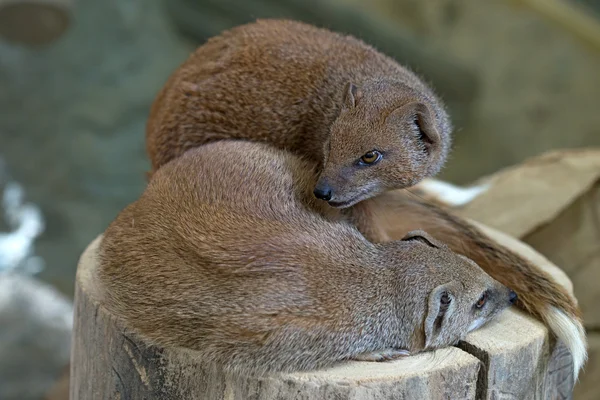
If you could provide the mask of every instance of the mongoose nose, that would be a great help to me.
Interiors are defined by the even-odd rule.
[[[509,300],[511,304],[514,304],[516,301],[518,297],[516,293],[515,292],[511,290],[509,294]]]
[[[314,194],[316,198],[326,201],[327,201],[331,200],[332,196],[332,192],[330,188],[328,186],[320,187],[317,186],[314,190]]]

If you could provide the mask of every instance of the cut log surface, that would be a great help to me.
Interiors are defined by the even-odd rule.
[[[573,387],[572,361],[570,355],[560,343],[556,344],[542,324],[513,308],[505,312],[495,321],[468,336],[460,345],[389,362],[346,362],[332,368],[317,371],[288,374],[277,374],[263,378],[232,376],[201,360],[195,353],[182,349],[162,348],[146,344],[129,330],[118,317],[109,314],[103,306],[95,273],[97,266],[97,252],[102,237],[98,237],[86,250],[80,259],[76,282],[74,331],[71,366],[70,396],[71,400],[132,399],[299,400],[349,399],[358,400],[415,399],[571,399]],[[550,271],[568,287],[568,278],[546,260],[527,246],[507,236],[486,228],[487,233]]]

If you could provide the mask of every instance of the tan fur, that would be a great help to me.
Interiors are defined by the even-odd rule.
[[[330,204],[343,209],[343,213],[371,242],[384,242],[398,238],[411,229],[424,229],[450,246],[454,251],[472,258],[495,279],[512,288],[519,294],[521,307],[544,321],[574,353],[576,375],[586,358],[585,336],[582,332],[580,314],[576,301],[548,276],[523,258],[496,244],[477,229],[440,207],[415,200],[396,205],[383,201],[388,190],[408,187],[437,172],[443,164],[449,149],[451,127],[443,107],[429,88],[412,73],[359,40],[293,21],[261,20],[256,23],[240,26],[211,39],[197,50],[171,77],[154,103],[147,128],[147,147],[154,171],[191,148],[217,140],[234,139],[267,142],[276,147],[289,150],[312,162],[321,174],[315,187],[332,189]],[[356,161],[366,152],[377,149],[383,153],[382,161],[371,166],[359,166]],[[378,222],[375,218],[390,206],[398,213],[392,225]]]
[[[543,318],[542,308],[550,305],[562,308],[570,315],[580,316],[580,311],[566,289],[554,282],[549,274],[545,273],[533,265],[512,252],[498,245],[493,241],[480,233],[475,227],[441,207],[434,206],[405,191],[398,191],[385,194],[374,200],[374,207],[380,212],[372,219],[385,230],[391,240],[403,237],[407,232],[416,229],[422,229],[428,232],[434,232],[434,236],[455,251],[468,257],[480,265],[485,265],[488,273],[508,286],[525,288],[519,294],[519,305],[527,311],[539,318]]]
[[[267,142],[277,147],[289,150],[318,163],[323,163],[326,138],[331,137],[332,145],[329,164],[324,167],[328,176],[338,187],[341,202],[350,196],[354,202],[362,188],[357,186],[350,191],[341,186],[343,179],[360,182],[361,171],[354,164],[363,154],[376,148],[388,152],[385,162],[378,166],[382,191],[388,186],[410,185],[437,172],[444,162],[450,143],[450,124],[442,105],[427,86],[413,73],[359,40],[298,22],[282,20],[260,20],[227,31],[204,44],[172,75],[154,102],[147,126],[147,149],[154,171],[186,150],[212,141],[232,138]],[[348,96],[350,82],[357,88],[354,95]],[[414,122],[419,116],[424,132]],[[426,132],[431,143],[425,143],[422,136]]]
[[[403,240],[384,244],[371,244],[353,227],[342,221],[336,222],[322,216],[321,204],[311,195],[317,176],[312,165],[287,152],[262,144],[239,141],[221,141],[192,150],[158,170],[141,198],[126,208],[108,228],[101,245],[99,278],[105,289],[105,305],[150,342],[198,350],[204,359],[215,361],[229,369],[246,372],[291,371],[323,367],[345,359],[382,360],[454,344],[481,323],[485,323],[510,304],[510,291],[483,272],[474,262],[452,252],[444,245],[420,231],[410,232]],[[484,291],[488,293],[488,301],[482,309],[474,307]],[[440,300],[446,292],[451,303],[445,307]]]
[[[406,190],[388,192],[365,202],[371,211],[369,225],[375,225],[386,235],[383,241],[394,240],[402,237],[408,232],[415,229],[422,229],[433,234],[435,238],[445,243],[452,250],[473,260],[495,279],[516,291],[520,297],[516,305],[545,322],[558,337],[563,340],[573,355],[575,378],[587,359],[585,332],[583,328],[581,312],[575,299],[547,273],[522,257],[499,245],[489,238],[478,229],[442,206],[423,200]]]

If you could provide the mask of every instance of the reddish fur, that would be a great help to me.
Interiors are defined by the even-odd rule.
[[[373,214],[372,222],[387,234],[383,241],[401,239],[409,230],[422,229],[433,234],[436,238],[449,246],[452,250],[473,260],[495,279],[516,291],[519,296],[517,305],[543,321],[546,307],[552,305],[581,320],[581,312],[573,298],[564,287],[556,283],[551,276],[520,256],[494,242],[472,225],[443,207],[424,201],[405,191],[392,191],[370,201],[371,205],[377,212]]]
[[[293,21],[277,20],[260,20],[255,23],[237,27],[209,40],[195,51],[168,80],[153,104],[146,129],[147,149],[154,171],[188,149],[213,141],[232,138],[266,142],[305,157],[316,163],[322,163],[324,156],[324,144],[330,133],[330,129],[340,113],[346,85],[351,82],[357,84],[363,96],[365,106],[372,104],[372,108],[362,109],[341,128],[345,130],[360,129],[360,135],[383,126],[381,117],[408,103],[424,104],[437,122],[435,129],[441,138],[428,162],[423,162],[416,151],[403,153],[404,170],[411,170],[406,182],[437,172],[444,160],[450,143],[450,125],[444,109],[431,90],[413,73],[359,40]],[[356,145],[359,141],[347,141],[348,146]],[[400,135],[391,135],[390,140],[398,140]],[[367,114],[373,126],[365,124]]]
[[[548,322],[549,305],[563,310],[571,321],[581,322],[580,312],[575,300],[547,274],[526,260],[494,242],[476,228],[437,206],[412,199],[391,203],[386,201],[385,191],[409,186],[436,173],[444,162],[450,142],[450,126],[443,108],[430,89],[412,73],[357,39],[291,21],[266,20],[236,28],[210,40],[196,51],[169,79],[154,103],[147,128],[147,148],[154,171],[191,148],[222,139],[238,139],[267,142],[276,147],[289,150],[312,162],[344,200],[352,200],[354,205],[343,210],[346,215],[372,242],[384,242],[398,238],[411,229],[424,229],[449,245],[453,250],[474,260],[493,277],[517,292],[523,309]],[[431,130],[440,137],[426,153],[411,131],[410,121],[413,111],[402,113],[393,120],[402,128],[401,135],[386,122],[390,112],[408,104],[425,104]],[[350,169],[348,162],[369,150],[374,142],[390,147],[392,154],[379,164],[365,169]],[[350,81],[359,86],[354,100],[345,98],[347,91],[343,90]]]

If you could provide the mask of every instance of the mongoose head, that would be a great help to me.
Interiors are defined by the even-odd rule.
[[[425,309],[425,313],[417,313],[405,310],[404,319],[407,323],[411,318],[413,323],[405,326],[416,326],[411,336],[411,352],[433,349],[454,344],[463,339],[470,332],[482,326],[494,318],[499,313],[514,303],[517,298],[516,293],[498,282],[486,273],[473,261],[452,251],[445,245],[437,241],[422,231],[410,231],[401,242],[413,242],[412,246],[403,248],[402,253],[412,259],[410,270],[406,274],[404,285],[412,289],[415,302],[422,303],[421,307],[414,307],[414,310]]]
[[[388,190],[411,187],[426,177],[434,175],[440,170],[445,161],[450,143],[450,127],[447,116],[439,102],[423,91],[417,91],[403,83],[386,80],[364,82],[360,87],[350,82],[344,88],[339,115],[332,125],[329,137],[325,144],[323,169],[314,191],[315,197],[329,202],[331,206],[344,208]]]

